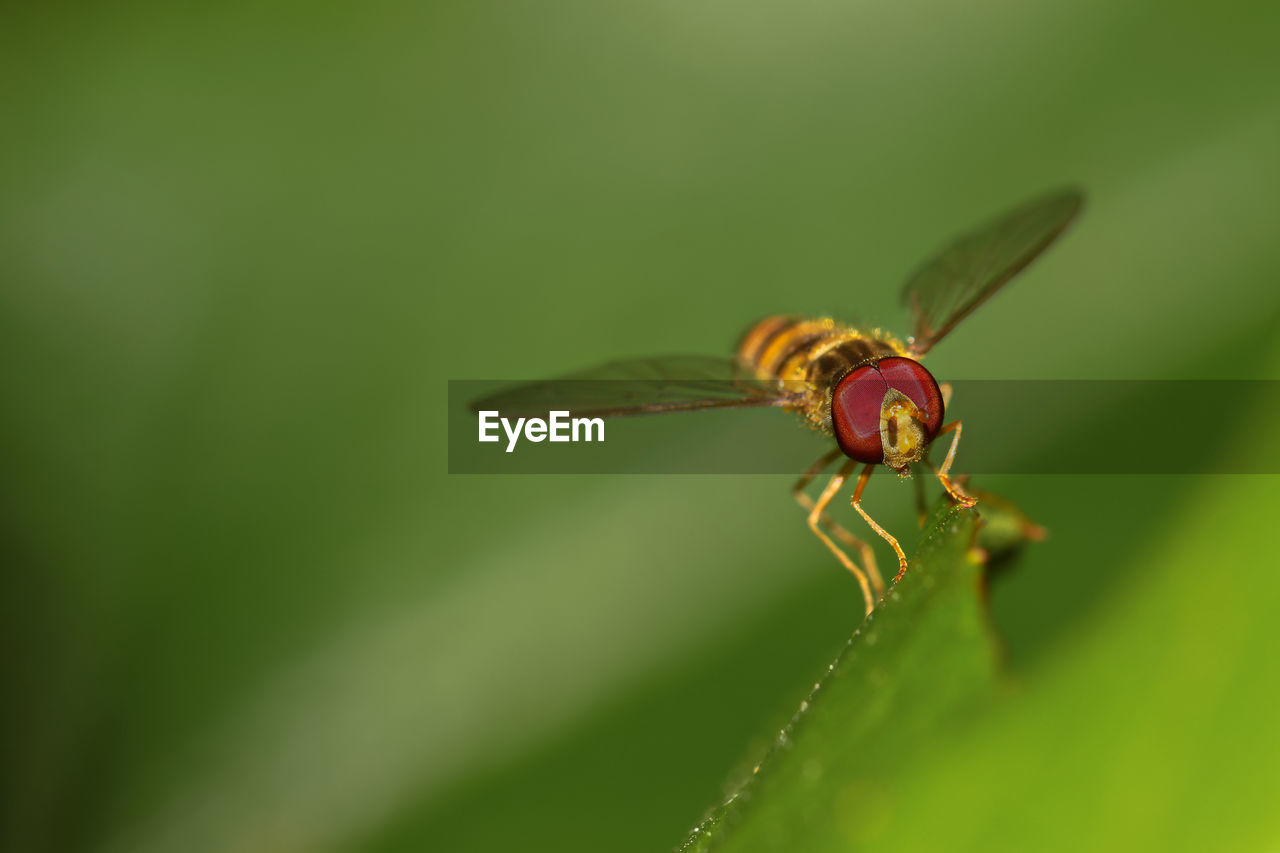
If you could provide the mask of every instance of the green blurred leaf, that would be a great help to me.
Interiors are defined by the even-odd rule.
[[[866,841],[878,832],[876,798],[883,779],[903,764],[903,758],[937,735],[937,730],[989,695],[996,683],[999,659],[981,591],[983,569],[972,552],[977,514],[945,504],[934,513],[907,574],[855,634],[742,787],[692,832],[682,849],[809,850]],[[863,822],[836,821],[836,816],[853,811],[868,818]]]

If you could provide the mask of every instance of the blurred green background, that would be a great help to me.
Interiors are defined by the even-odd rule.
[[[746,324],[770,311],[827,313],[907,331],[897,284],[947,238],[1018,201],[1070,180],[1087,188],[1090,207],[1061,245],[954,333],[928,362],[940,378],[1280,378],[1280,73],[1275,5],[1086,2],[1059,6],[1012,3],[481,2],[425,4],[34,5],[6,10],[0,33],[0,460],[3,464],[4,844],[8,850],[668,850],[769,740],[861,618],[857,590],[810,534],[779,477],[459,477],[446,474],[446,380],[539,378],[615,357],[673,352],[727,353]],[[1001,739],[956,728],[934,746],[943,760],[903,768],[917,800],[950,815],[1000,807],[1018,817],[958,839],[924,820],[898,848],[1009,847],[1040,837],[1143,844],[1150,828],[1203,817],[1178,798],[1211,777],[1213,791],[1275,799],[1277,775],[1247,758],[1280,753],[1263,711],[1280,707],[1273,670],[1215,679],[1234,649],[1276,649],[1270,594],[1248,594],[1280,557],[1270,537],[1222,537],[1196,513],[1268,523],[1280,478],[1022,476],[984,480],[1053,531],[993,593],[1014,681],[1102,709],[1116,696],[1146,711],[1103,715],[1108,744],[1143,733],[1136,775],[1094,784],[1111,748],[1041,791],[1010,770],[1034,744],[1090,746],[1059,702],[1011,724],[1023,752],[1000,754]],[[1152,638],[1239,627],[1189,668],[1155,666],[1105,639],[1124,625]],[[1222,840],[1252,850],[1280,840],[1280,820],[1237,808]],[[885,478],[866,499],[889,529],[912,529],[911,491]],[[1202,747],[1216,776],[1171,747],[1188,736],[1226,738]],[[733,426],[690,416],[688,453]],[[1125,611],[1151,588],[1185,609]],[[1120,807],[1143,779],[1166,781],[1131,811]],[[1239,685],[1250,684],[1248,722],[1230,716]],[[1244,442],[1271,440],[1275,421],[1259,417]]]

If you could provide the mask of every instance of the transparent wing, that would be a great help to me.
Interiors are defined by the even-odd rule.
[[[964,318],[1031,262],[1061,234],[1082,207],[1083,195],[1077,189],[1066,189],[1039,198],[962,237],[915,272],[906,283],[902,292],[902,300],[912,311],[915,324],[912,352],[924,354],[947,334]]]
[[[667,356],[617,361],[554,379],[517,384],[470,403],[473,410],[496,410],[505,415],[543,415],[552,410],[565,410],[574,415],[604,417],[675,411],[762,406],[783,406],[797,402],[802,390],[796,383],[756,379],[732,359],[700,356]]]

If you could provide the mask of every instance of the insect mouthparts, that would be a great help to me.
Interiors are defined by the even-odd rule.
[[[923,414],[913,401],[899,390],[889,387],[886,391],[882,402],[880,422],[880,435],[886,464],[905,477],[909,474],[909,464],[921,460],[927,442],[926,427]]]

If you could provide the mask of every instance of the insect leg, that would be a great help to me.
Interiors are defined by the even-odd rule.
[[[939,480],[950,496],[960,505],[964,507],[970,507],[976,504],[977,500],[966,493],[949,477],[948,473],[953,462],[963,425],[959,419],[943,426],[939,431],[938,436],[950,431],[954,431],[953,439],[941,468],[934,469]]]
[[[812,480],[824,469],[843,453],[838,447],[821,457],[809,467],[805,471],[795,483],[792,488],[793,495],[797,501],[807,511],[812,509],[813,502],[804,491]]]
[[[846,553],[842,551],[820,526],[826,507],[848,478],[856,464],[855,460],[847,460],[832,478],[810,510],[807,519],[809,527],[839,560],[844,567],[855,576],[863,594],[868,616],[872,611],[876,601],[871,588],[868,574],[858,567]],[[806,472],[810,479],[813,477]]]
[[[884,582],[879,572],[873,551],[869,544],[855,536],[824,512],[820,518],[820,522],[825,525],[830,533],[843,544],[857,551],[877,598],[884,594]],[[792,487],[792,495],[806,512],[812,511],[815,505],[805,490],[814,477],[844,453],[837,448],[819,459],[805,471]]]
[[[866,464],[860,476],[852,500],[852,506],[876,532],[892,546],[898,558],[900,568],[894,579],[895,584],[904,575],[907,569],[907,560],[904,552],[896,539],[870,517],[861,505],[861,497],[867,483],[876,465],[872,464]]]

